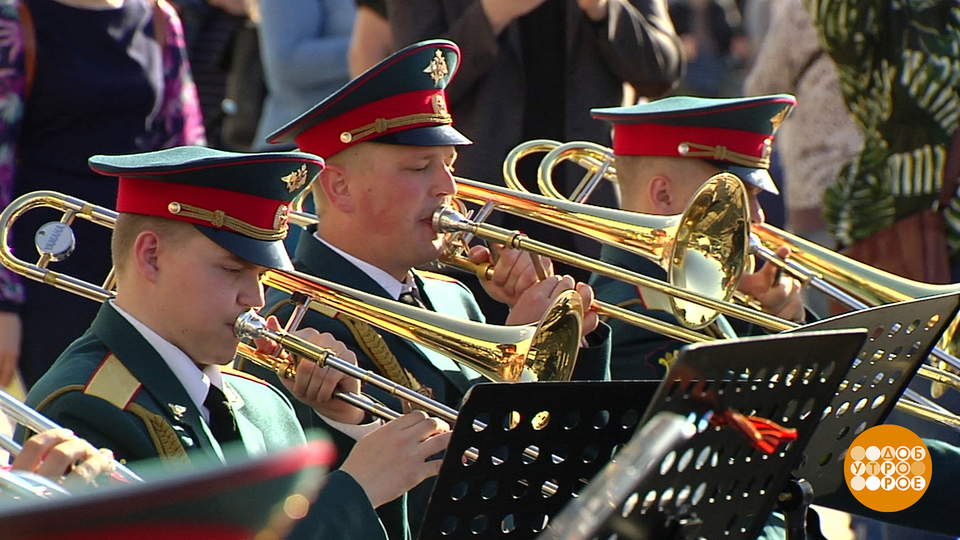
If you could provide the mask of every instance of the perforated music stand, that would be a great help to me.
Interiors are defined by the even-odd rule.
[[[836,370],[820,375],[825,358],[854,358],[866,336],[864,330],[763,337],[695,345],[683,350],[664,382],[544,383],[481,385],[474,388],[461,411],[421,531],[421,538],[532,538],[609,460],[612,450],[628,443],[637,427],[660,411],[672,411],[690,419],[702,430],[669,455],[655,475],[633,478],[638,488],[625,500],[608,502],[640,530],[659,530],[679,524],[700,524],[693,528],[672,529],[671,536],[697,534],[707,537],[755,538],[773,506],[781,485],[786,482],[817,419],[810,413],[827,405],[844,375]],[[757,416],[788,416],[783,425],[800,430],[799,440],[771,456],[762,457],[741,435],[728,429],[713,430],[704,419],[712,412],[731,408]],[[466,465],[468,451],[479,457],[474,464]],[[523,455],[526,448],[536,449],[536,460]],[[708,385],[692,385],[693,379],[716,381]],[[482,421],[488,428],[476,430],[473,421]],[[549,421],[542,427],[536,419],[546,417]]]
[[[792,332],[819,331],[848,328],[868,328],[869,337],[844,375],[840,389],[823,416],[805,450],[806,459],[795,475],[810,483],[816,496],[833,493],[844,483],[843,465],[846,452],[853,440],[866,429],[884,421],[948,325],[956,316],[960,301],[960,293],[951,293],[852,312],[804,326]],[[845,365],[841,363],[835,368],[843,372]]]
[[[530,538],[544,529],[549,519],[606,464],[615,448],[629,440],[658,388],[660,381],[610,381],[606,382],[554,382],[481,384],[472,388],[458,414],[458,419],[421,528],[420,538]]]

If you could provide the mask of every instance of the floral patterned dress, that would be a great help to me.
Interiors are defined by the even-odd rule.
[[[891,225],[894,221],[931,207],[939,195],[950,141],[960,119],[960,2],[956,0],[804,0],[827,51],[837,64],[841,88],[851,115],[863,131],[865,142],[863,151],[841,171],[839,178],[828,189],[824,198],[824,215],[834,236],[844,245],[849,245]],[[955,196],[945,214],[948,226],[948,245],[954,257],[960,252],[960,204]]]

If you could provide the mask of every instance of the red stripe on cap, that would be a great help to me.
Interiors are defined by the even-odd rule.
[[[367,138],[356,139],[347,143],[342,142],[340,138],[342,133],[351,131],[374,122],[379,118],[388,119],[417,114],[434,113],[433,96],[440,94],[446,104],[445,92],[441,89],[426,89],[392,96],[358,107],[338,116],[306,129],[294,138],[297,145],[302,151],[309,152],[324,157],[330,157],[352,145],[369,139]],[[389,128],[375,136],[427,126],[438,125],[432,121]]]
[[[186,204],[213,211],[221,210],[227,215],[260,228],[274,229],[274,222],[279,207],[286,206],[286,202],[228,190],[136,178],[119,177],[117,212],[142,214],[180,220],[195,224],[213,227],[210,222],[186,217],[171,213],[167,206],[173,202]],[[220,228],[224,230],[231,230],[225,227]]]
[[[767,140],[773,140],[770,135],[746,131],[718,128],[663,125],[646,123],[632,124],[616,123],[614,127],[614,142],[613,147],[615,155],[686,157],[679,150],[681,143],[693,143],[708,146],[723,146],[735,152],[760,159],[764,157]]]

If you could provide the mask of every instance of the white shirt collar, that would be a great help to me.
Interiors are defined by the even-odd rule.
[[[110,300],[112,307],[128,321],[155,350],[165,362],[185,389],[189,397],[202,413],[205,421],[209,422],[209,412],[203,404],[211,384],[222,390],[223,382],[219,366],[215,365],[206,365],[202,370],[180,349],[172,344],[117,305],[114,300]]]
[[[372,279],[384,289],[390,296],[393,300],[398,300],[400,295],[415,288],[415,283],[412,278],[412,273],[408,273],[404,281],[398,281],[393,276],[381,269],[349,254],[334,246],[319,236],[317,232],[313,232],[313,236],[332,250],[344,258]]]

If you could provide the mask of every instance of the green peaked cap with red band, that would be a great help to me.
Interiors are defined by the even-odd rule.
[[[632,106],[591,109],[593,117],[611,122],[614,128],[613,145],[614,154],[628,156],[658,156],[703,159],[726,171],[732,172],[748,183],[775,194],[779,193],[769,173],[771,151],[775,133],[796,104],[795,96],[786,94],[742,98],[705,98],[681,96],[670,97]]]
[[[351,81],[315,106],[268,137],[270,143],[295,143],[301,150],[328,158],[357,143],[370,142],[415,146],[471,145],[471,141],[452,126],[453,119],[448,110],[444,90],[455,74],[459,65],[460,51],[454,43],[446,40],[428,40],[411,45],[393,54]]]
[[[289,203],[324,169],[324,160],[314,155],[298,152],[268,152],[251,154],[228,152],[197,146],[189,146],[144,153],[121,155],[97,155],[88,159],[91,169],[101,174],[119,177],[117,212],[161,217],[191,223],[206,236],[231,253],[254,264],[274,269],[293,270],[283,242],[288,230]]]

